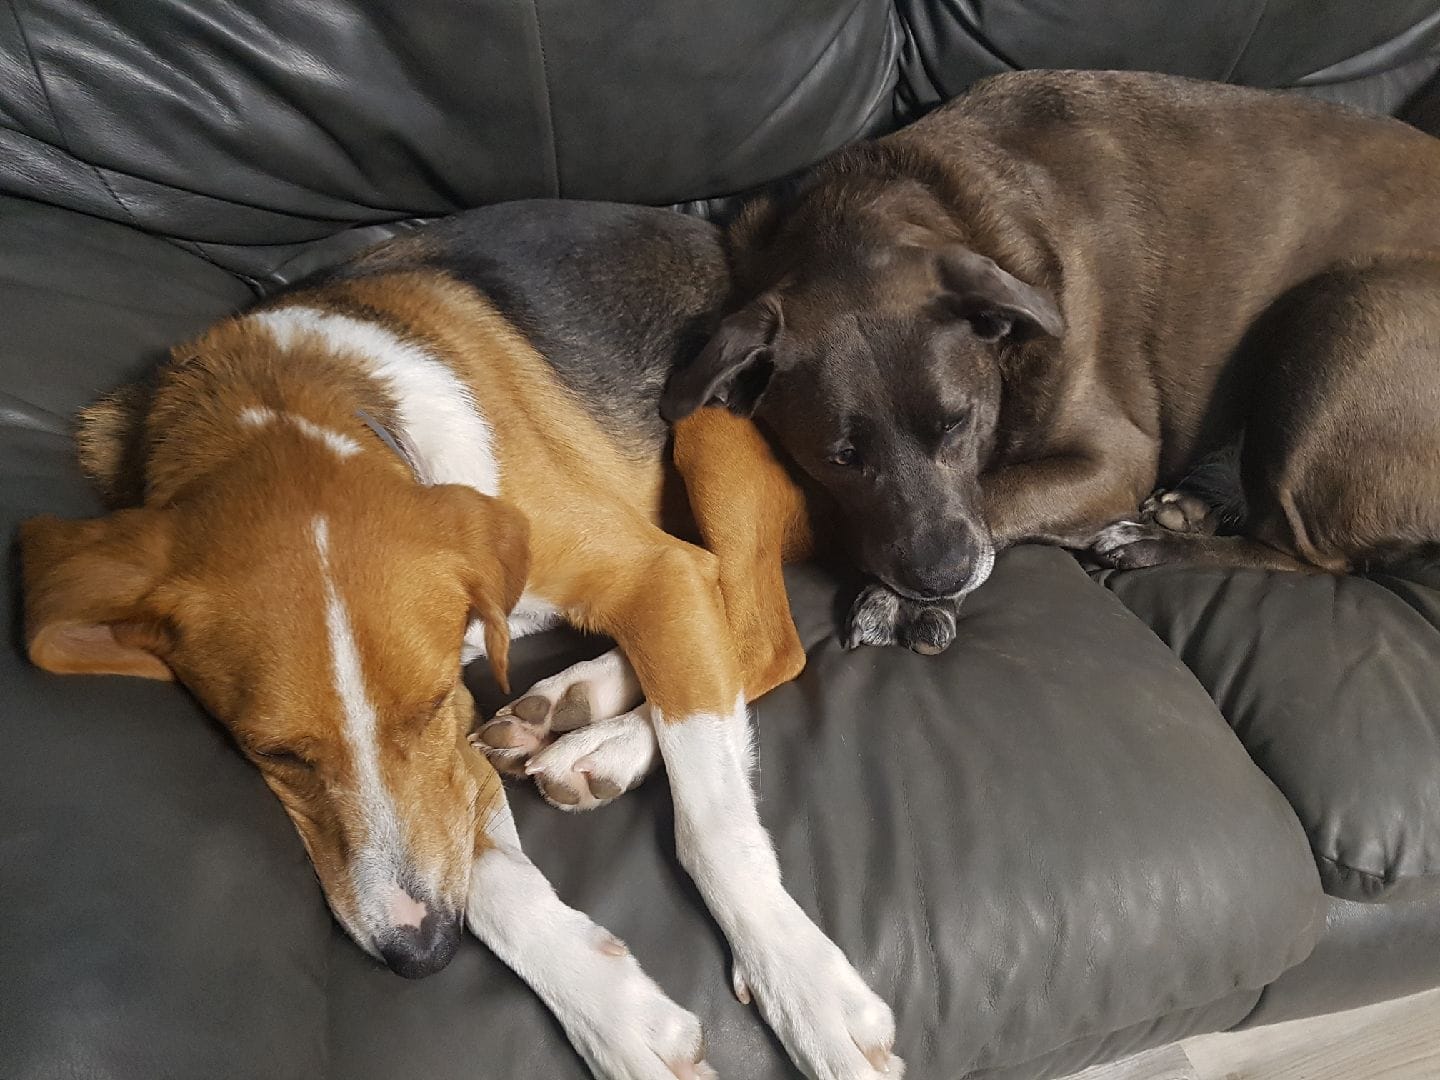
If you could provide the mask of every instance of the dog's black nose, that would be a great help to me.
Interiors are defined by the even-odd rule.
[[[891,584],[903,593],[920,600],[936,600],[955,596],[970,587],[977,568],[986,560],[987,542],[976,534],[967,534],[960,537],[927,537],[912,546],[911,559],[894,577]]]
[[[418,927],[403,926],[392,928],[376,939],[376,945],[384,961],[391,970],[405,978],[416,979],[434,974],[447,966],[456,953],[461,936],[462,922],[458,914],[433,911],[427,913]]]

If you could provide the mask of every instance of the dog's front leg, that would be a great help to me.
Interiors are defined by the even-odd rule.
[[[720,591],[749,701],[798,676],[807,658],[790,612],[781,565],[808,557],[815,547],[810,508],[803,493],[754,423],[720,408],[704,408],[674,425],[673,459],[685,483],[690,509],[705,547],[718,558]]]
[[[776,853],[760,819],[751,783],[751,747],[742,677],[728,633],[715,556],[665,537],[637,576],[641,583],[609,629],[630,657],[645,690],[675,804],[677,855],[694,880],[733,949],[735,991],[742,1001],[753,999],[805,1076],[828,1080],[876,1080],[901,1076],[904,1063],[891,1053],[895,1024],[890,1010],[783,887]]]
[[[645,972],[620,940],[559,899],[552,887],[522,851],[504,793],[497,785],[486,824],[477,840],[465,915],[471,931],[536,992],[557,1018],[574,1046],[598,1080],[712,1080],[716,1075],[704,1061],[700,1025],[696,1017],[670,1000]]]
[[[1084,550],[1101,529],[1118,520],[1136,515],[1141,502],[1155,485],[1159,446],[1144,434],[1120,421],[1109,427],[1113,443],[1103,450],[1083,447],[996,469],[981,477],[982,515],[998,550],[1019,542],[1037,542]]]

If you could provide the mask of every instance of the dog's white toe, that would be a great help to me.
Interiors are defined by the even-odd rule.
[[[554,805],[567,810],[586,810],[602,805],[638,784],[651,770],[658,759],[658,749],[648,707],[642,706],[629,712],[567,733],[530,759],[524,770],[534,777],[541,793]]]
[[[1108,555],[1123,547],[1142,540],[1154,538],[1156,530],[1155,526],[1149,524],[1127,520],[1114,523],[1101,530],[1091,541],[1091,549],[1099,554]]]
[[[705,1062],[701,1025],[695,1016],[669,999],[630,956],[612,958],[616,971],[601,991],[570,1014],[570,1035],[597,1078],[609,1080],[716,1080],[715,1071]]]
[[[770,941],[742,963],[743,977],[764,1016],[796,1063],[810,1080],[897,1080],[904,1075],[904,1061],[893,1052],[895,1025],[891,1009],[873,992],[835,944],[828,939],[797,909],[798,918],[781,918],[782,928]]]

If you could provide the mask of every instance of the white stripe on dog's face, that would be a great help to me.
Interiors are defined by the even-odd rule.
[[[374,907],[375,930],[396,922],[416,926],[425,915],[425,904],[410,897],[394,880],[407,861],[404,838],[394,803],[381,775],[377,713],[367,694],[359,653],[348,611],[335,584],[330,565],[329,522],[321,515],[312,521],[312,537],[320,564],[325,600],[325,617],[334,687],[342,709],[342,733],[353,763],[357,798],[365,832],[364,846],[352,860],[350,869],[357,905],[367,919]]]
[[[463,484],[489,496],[499,494],[500,479],[491,426],[481,414],[470,389],[450,367],[426,349],[406,341],[380,324],[317,309],[297,306],[279,308],[252,314],[251,319],[268,328],[281,348],[290,348],[306,334],[319,336],[329,353],[354,357],[364,371],[379,382],[396,402],[399,433],[412,446],[430,482]]]

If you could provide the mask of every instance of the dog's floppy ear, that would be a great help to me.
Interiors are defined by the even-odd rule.
[[[169,623],[148,598],[168,566],[172,529],[167,511],[134,508],[92,520],[68,521],[48,515],[27,520],[20,528],[20,548],[25,604],[25,637],[29,659],[42,669],[61,674],[119,674],[166,680],[175,677],[162,657],[170,638]]]
[[[683,419],[707,404],[718,404],[741,416],[752,416],[775,368],[775,346],[783,325],[780,302],[774,295],[766,293],[722,321],[713,336],[694,360],[671,376],[661,396],[660,409],[662,418],[671,423]]]
[[[144,497],[144,462],[147,452],[145,418],[154,396],[153,377],[152,382],[132,384],[113,391],[80,412],[75,433],[76,446],[82,470],[98,488],[107,506],[115,508],[140,505]]]
[[[529,578],[531,562],[529,522],[523,513],[508,503],[461,485],[440,485],[429,490],[434,496],[448,501],[455,518],[463,584],[470,597],[473,612],[483,621],[487,659],[502,690],[508,693],[509,614],[517,605]]]
[[[1056,338],[1063,334],[1065,326],[1060,310],[1049,292],[1027,284],[1001,268],[991,259],[959,245],[950,245],[938,255],[939,276],[947,292],[946,306],[969,322],[977,335],[985,341],[996,341],[1009,335],[1023,338],[1040,333]]]

